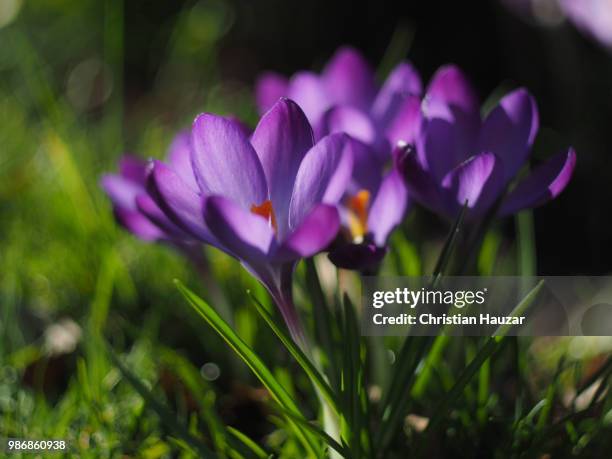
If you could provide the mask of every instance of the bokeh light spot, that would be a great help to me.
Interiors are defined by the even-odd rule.
[[[11,23],[17,16],[21,8],[22,4],[22,0],[0,0],[0,28],[4,27]]]

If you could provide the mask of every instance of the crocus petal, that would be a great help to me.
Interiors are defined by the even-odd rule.
[[[204,219],[211,232],[229,253],[246,262],[264,261],[273,246],[274,238],[274,230],[266,219],[258,215],[245,210],[228,198],[221,196],[212,196],[205,199],[203,203],[203,213]]]
[[[350,138],[345,134],[332,134],[322,139],[306,154],[297,174],[290,205],[290,215],[289,220],[290,228],[297,228],[305,217],[318,203],[335,204],[341,199],[350,181],[353,167],[353,158],[350,146]]]
[[[501,99],[499,103],[491,112],[484,121],[481,131],[478,151],[489,151],[494,153],[503,161],[505,172],[505,178],[507,182],[514,178],[526,160],[528,156],[536,136],[539,124],[537,107],[534,99],[525,89],[521,88],[510,93]]]
[[[161,229],[154,224],[144,215],[137,211],[126,209],[127,208],[115,207],[114,212],[115,216],[120,225],[121,225],[140,239],[147,241],[156,241],[161,239],[165,239],[166,235]]]
[[[144,186],[146,179],[146,174],[147,162],[139,158],[130,155],[126,155],[121,158],[120,165],[120,175],[124,178],[138,184]]]
[[[401,62],[389,75],[376,97],[372,107],[372,114],[374,118],[380,126],[387,126],[397,115],[405,99],[409,96],[420,96],[422,89],[421,79],[416,69],[408,62]]]
[[[415,96],[408,96],[403,100],[394,117],[389,124],[386,133],[389,141],[393,147],[400,141],[407,143],[414,143],[420,131],[421,123],[421,101],[419,97]]]
[[[175,137],[169,148],[168,155],[168,161],[171,167],[194,192],[199,190],[195,177],[191,161],[191,137],[189,131],[183,131]]]
[[[326,248],[333,240],[336,236],[340,227],[340,221],[338,212],[335,206],[323,204],[319,204],[307,215],[303,218],[299,226],[287,237],[278,250],[274,257],[275,261],[284,262],[312,256]]]
[[[280,74],[273,72],[266,72],[258,78],[255,87],[255,93],[257,106],[260,114],[263,114],[269,110],[278,100],[281,97],[287,96],[288,88],[288,80]]]
[[[144,192],[144,186],[140,184],[115,174],[107,174],[102,177],[101,182],[102,187],[115,206],[121,207],[126,209],[135,210],[135,199],[137,195]]]
[[[250,138],[253,133],[253,129],[243,121],[236,116],[232,115],[228,115],[224,117],[229,120],[235,124],[242,132],[245,137]]]
[[[302,109],[312,124],[315,124],[325,111],[330,107],[332,103],[327,94],[320,77],[316,73],[304,71],[295,74],[290,80],[287,95],[287,97],[296,102]]]
[[[417,152],[408,146],[409,151],[398,159],[398,165],[399,169],[403,174],[407,188],[411,197],[426,207],[437,213],[444,213],[444,206],[441,199],[439,186],[432,178],[428,171],[424,169],[422,163],[418,160]]]
[[[466,112],[437,98],[429,98],[424,101],[422,105],[421,133],[417,138],[420,159],[424,165],[432,174],[438,182],[453,168],[473,155],[476,150],[477,137],[480,124],[480,118],[478,112]]]
[[[401,223],[406,211],[408,203],[408,196],[406,187],[400,173],[396,169],[392,169],[383,180],[376,196],[370,208],[367,224],[368,230],[372,235],[377,246],[381,247],[385,245],[389,235],[394,228]]]
[[[177,240],[186,241],[193,240],[193,238],[171,221],[154,200],[147,194],[142,194],[136,197],[136,204],[139,211],[141,213],[151,222],[163,232],[167,238]]]
[[[499,216],[504,216],[512,214],[522,209],[534,207],[541,205],[548,201],[553,199],[563,191],[569,182],[574,171],[576,160],[576,155],[574,149],[569,149],[569,151],[558,154],[553,157],[533,170],[531,174],[514,188],[505,199],[499,211]]]
[[[314,143],[312,130],[303,112],[295,102],[287,99],[280,99],[262,118],[255,130],[251,142],[259,157],[265,173],[269,193],[276,215],[276,219],[278,226],[278,236],[281,240],[288,228],[289,205],[296,176],[301,162]]]
[[[245,209],[249,209],[253,204],[258,205],[268,199],[267,187],[264,172],[258,156],[242,130],[236,123],[225,118],[210,114],[203,114],[198,116],[194,122],[192,134],[192,161],[198,185],[204,195],[223,195],[233,200]]]
[[[169,167],[159,161],[154,161],[152,170],[149,176],[148,184],[149,191],[156,202],[172,222],[196,238],[208,243],[212,242],[209,231],[204,222],[201,216],[201,199],[199,195],[189,188],[189,186]]]
[[[334,55],[327,65],[322,73],[322,79],[327,93],[332,99],[334,105],[348,105],[363,110],[369,109],[376,93],[376,89],[374,73],[368,63],[358,51],[349,47],[341,47]]]
[[[477,138],[480,127],[480,111],[479,102],[475,92],[465,76],[459,68],[453,65],[447,65],[439,69],[432,78],[427,90],[422,106],[424,139],[418,152],[423,163],[434,175],[436,180],[440,180],[449,172],[451,168],[464,161],[477,152],[489,150],[476,149]]]
[[[358,140],[351,138],[350,140],[351,144],[350,148],[353,156],[353,173],[351,182],[347,189],[348,193],[353,194],[364,189],[369,191],[373,196],[378,190],[382,177],[383,168],[387,159],[374,150],[369,146]]]
[[[436,99],[452,107],[455,107],[466,113],[479,113],[479,105],[478,98],[473,88],[466,77],[460,69],[453,65],[448,65],[440,68],[433,76],[426,92],[426,99]]]
[[[379,139],[376,127],[373,122],[366,113],[350,106],[336,106],[327,111],[323,118],[323,124],[324,134],[339,133],[344,132],[366,144],[373,146],[376,151],[381,151],[386,150],[380,142],[384,139]]]
[[[503,188],[503,168],[500,160],[492,153],[486,152],[471,157],[449,173],[443,180],[442,185],[447,194],[447,203],[451,218],[455,216],[461,207],[466,203],[470,211],[465,218],[475,218],[482,215],[498,198]]]

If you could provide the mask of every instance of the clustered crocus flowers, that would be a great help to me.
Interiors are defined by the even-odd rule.
[[[189,133],[181,133],[171,146],[167,163],[155,160],[148,164],[128,156],[122,161],[119,175],[106,175],[101,183],[113,202],[118,222],[142,239],[167,241],[179,247],[202,243],[215,247],[234,257],[269,290],[294,338],[303,345],[305,341],[291,295],[292,275],[298,260],[329,250],[331,260],[340,267],[367,271],[377,265],[385,254],[390,233],[403,221],[412,199],[444,217],[454,219],[465,204],[472,223],[490,215],[504,216],[552,200],[568,185],[577,159],[573,149],[555,155],[516,183],[528,160],[539,125],[535,100],[524,88],[505,95],[493,110],[483,118],[476,93],[458,67],[444,66],[435,74],[423,94],[420,76],[409,62],[399,63],[381,87],[376,86],[374,74],[363,57],[352,48],[341,48],[320,75],[312,72],[299,72],[289,79],[268,73],[257,83],[257,100],[263,116],[251,135],[238,120],[207,113],[197,116]]]
[[[262,75],[256,85],[256,98],[260,112],[264,112],[280,96],[290,97],[303,107],[318,136],[336,132],[344,132],[351,136],[356,165],[352,182],[340,206],[345,237],[344,243],[337,243],[330,256],[334,263],[343,268],[367,270],[377,265],[386,251],[387,240],[390,233],[402,220],[409,207],[407,192],[397,168],[397,162],[393,160],[405,146],[397,147],[398,141],[411,142],[416,136],[422,84],[419,74],[410,62],[404,61],[398,64],[380,87],[376,84],[374,72],[363,56],[353,48],[343,47],[336,52],[320,74],[308,71],[300,71],[288,79],[270,71]]]
[[[291,279],[296,262],[302,258],[312,256],[327,247],[339,231],[339,217],[336,205],[343,194],[352,174],[353,158],[348,149],[349,137],[341,133],[326,136],[315,144],[311,127],[299,106],[290,100],[281,99],[262,118],[249,139],[237,121],[211,114],[202,114],[195,120],[191,134],[191,169],[194,180],[185,178],[174,165],[153,160],[148,176],[148,193],[170,221],[192,238],[218,248],[239,259],[245,268],[266,286],[278,306],[294,338],[303,343],[303,336],[291,296]]]
[[[381,87],[377,86],[374,72],[363,56],[352,47],[342,47],[333,56],[320,74],[308,71],[300,71],[288,79],[274,72],[267,72],[258,79],[256,86],[256,97],[259,110],[263,114],[279,97],[284,96],[296,101],[303,109],[314,128],[316,136],[339,131],[348,133],[354,138],[372,147],[374,151],[385,159],[389,158],[390,152],[389,144],[393,146],[412,130],[418,127],[411,122],[417,108],[422,89],[421,77],[411,63],[407,61],[400,62],[391,72]]]
[[[506,194],[508,187],[516,178],[529,157],[539,126],[537,107],[533,98],[523,87],[511,92],[502,98],[497,105],[483,120],[480,115],[480,105],[473,89],[459,69],[453,66],[447,66],[440,69],[431,80],[421,105],[419,134],[415,141],[416,150],[402,159],[406,182],[412,198],[434,211],[451,219],[455,218],[462,206],[468,205],[467,218],[473,221],[481,218],[492,209],[500,216],[509,215],[526,208],[538,206],[557,196],[568,184],[574,169],[576,158],[574,149],[559,153],[537,167]]]

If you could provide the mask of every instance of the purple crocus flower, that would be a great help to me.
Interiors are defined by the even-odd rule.
[[[289,79],[270,71],[259,78],[256,85],[256,97],[259,110],[263,113],[281,96],[289,97],[301,106],[313,126],[317,138],[332,132],[344,132],[372,147],[376,153],[381,154],[385,160],[389,158],[391,150],[389,145],[395,145],[400,138],[399,134],[416,129],[413,122],[415,110],[417,113],[422,86],[419,74],[409,62],[403,62],[396,66],[381,87],[376,84],[374,72],[362,55],[356,50],[350,47],[342,47],[334,55],[320,74],[309,71],[299,71]]]
[[[340,223],[336,204],[343,195],[351,176],[353,161],[348,137],[343,134],[333,134],[325,137],[315,144],[311,127],[299,106],[288,99],[281,99],[263,116],[250,139],[237,122],[211,114],[201,114],[194,122],[191,137],[191,164],[195,181],[191,184],[169,165],[154,160],[149,179],[149,188],[159,206],[170,220],[193,238],[216,247],[236,258],[267,288],[278,306],[294,338],[303,345],[303,333],[293,303],[291,291],[292,273],[299,259],[311,256],[325,249],[336,236]]]
[[[370,270],[378,264],[386,252],[386,244],[389,234],[401,221],[408,207],[407,191],[395,164],[388,173],[384,172],[392,157],[392,148],[399,140],[414,137],[418,129],[421,86],[421,78],[410,63],[402,62],[394,69],[381,87],[376,84],[373,70],[361,54],[353,48],[343,47],[338,50],[320,74],[307,71],[298,72],[289,79],[274,73],[266,73],[257,82],[256,95],[260,111],[264,111],[281,96],[285,95],[295,100],[304,110],[314,127],[316,137],[343,131],[351,136],[355,160],[353,177],[340,206],[343,226],[343,237],[330,254],[330,258],[337,266],[350,269]]]
[[[335,245],[328,257],[337,267],[359,270],[367,273],[375,270],[387,251],[387,242],[391,233],[402,221],[409,203],[407,190],[402,175],[399,159],[405,155],[406,145],[397,146],[393,153],[394,161],[388,173],[382,173],[382,164],[369,154],[365,145],[351,139],[353,143],[353,151],[355,164],[351,182],[339,207],[343,229],[341,238]]]
[[[147,161],[127,154],[120,160],[119,174],[107,174],[102,177],[101,184],[106,193],[112,201],[114,214],[117,220],[122,226],[142,240],[166,242],[181,248],[191,245],[195,242],[194,238],[170,221],[157,205],[146,190]],[[176,136],[169,149],[168,156],[168,163],[190,186],[195,187],[195,178],[190,166],[190,141],[188,132],[183,132]]]
[[[523,88],[512,91],[501,99],[497,105],[485,118],[481,119],[478,100],[473,89],[459,69],[453,66],[447,66],[440,69],[432,78],[422,104],[420,132],[415,141],[417,150],[401,158],[408,187],[412,197],[430,209],[451,219],[455,217],[466,201],[469,211],[465,217],[474,220],[484,216],[494,204],[498,204],[497,215],[506,216],[523,209],[538,206],[556,197],[567,185],[574,170],[576,155],[571,148],[554,156],[536,168],[505,195],[506,190],[528,160],[539,126],[537,107],[534,98]]]

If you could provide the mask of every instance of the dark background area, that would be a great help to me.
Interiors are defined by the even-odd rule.
[[[419,1],[390,3],[339,1],[294,2],[267,0],[258,2],[236,1],[232,3],[232,25],[220,43],[219,56],[221,77],[252,84],[260,72],[269,69],[289,75],[301,68],[320,68],[339,45],[350,44],[361,50],[373,66],[378,65],[398,28],[407,29],[412,42],[407,56],[417,67],[426,81],[440,65],[451,62],[459,65],[472,80],[483,100],[499,87],[526,86],[536,97],[540,113],[539,141],[545,138],[546,149],[536,149],[534,155],[555,153],[561,146],[574,145],[578,154],[578,163],[574,179],[562,196],[535,213],[539,274],[608,274],[612,265],[612,239],[610,207],[612,200],[612,170],[609,159],[612,149],[610,130],[612,115],[612,53],[583,36],[569,23],[550,28],[539,26],[516,16],[497,2],[475,2]],[[156,73],[165,38],[164,31],[184,5],[172,2],[126,2],[125,30],[127,46],[125,60],[126,94],[139,94],[146,90]]]

